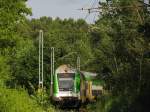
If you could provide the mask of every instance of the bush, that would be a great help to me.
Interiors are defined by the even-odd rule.
[[[91,110],[88,112],[128,112],[129,108],[128,109],[129,105],[128,105],[129,103],[126,98],[127,97],[120,96],[116,97],[109,95],[104,95],[106,96],[101,96],[97,103],[94,105],[90,105],[88,106],[88,110]]]
[[[35,100],[32,100],[29,96],[26,91],[22,90],[10,89],[0,87],[0,112],[43,112],[42,108],[37,104]]]

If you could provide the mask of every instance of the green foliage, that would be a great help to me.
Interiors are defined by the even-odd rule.
[[[7,0],[3,1],[5,0],[0,0],[0,20],[1,22],[0,27],[4,29],[2,30],[1,28],[1,30],[5,32],[5,31],[7,32],[12,30],[13,27],[14,29],[14,25],[16,25],[24,19],[25,19],[25,15],[31,14],[31,10],[27,8],[24,0]]]
[[[92,51],[91,48],[90,35],[86,32],[88,32],[87,26],[88,27],[87,23],[83,20],[79,20],[75,21],[76,20],[70,19],[61,20],[58,18],[52,21],[52,18],[45,17],[41,17],[43,18],[37,19],[27,20],[26,22],[17,26],[17,31],[19,35],[24,38],[20,38],[17,42],[16,49],[16,54],[15,58],[12,59],[12,63],[13,73],[12,75],[14,79],[13,82],[14,83],[24,86],[32,93],[31,91],[33,91],[30,86],[29,83],[33,85],[35,89],[37,89],[38,77],[38,42],[39,30],[43,29],[44,33],[44,71],[45,85],[48,89],[49,88],[50,72],[50,49],[51,47],[55,47],[55,61],[56,59],[55,67],[57,67],[62,64],[69,64],[74,67],[76,67],[76,64],[77,56],[81,57],[82,68],[85,69],[87,64],[88,61],[89,63],[89,59],[93,57]],[[22,30],[22,28],[24,29],[26,30]]]
[[[16,45],[17,45],[20,38],[17,34],[16,31],[16,26],[25,20],[25,15],[29,14],[31,13],[30,9],[27,8],[24,0],[19,0],[21,1],[15,0],[0,0],[0,59],[5,61],[1,62],[3,63],[0,63],[0,66],[4,66],[3,67],[7,66],[6,69],[5,68],[1,69],[4,70],[6,72],[5,74],[10,77],[11,73],[12,73],[11,69],[9,71],[7,68],[12,68],[10,67],[11,59],[13,59],[15,57],[16,53]],[[5,66],[3,65],[5,62]],[[7,72],[8,70],[10,73]],[[3,75],[4,77],[4,74],[2,74]]]
[[[41,107],[39,107],[39,106],[34,99],[33,101],[26,92],[27,91],[21,90],[9,89],[0,87],[0,112],[43,112]]]
[[[6,80],[7,81],[9,78],[10,71],[10,67],[11,66],[7,65],[7,58],[3,57],[0,56],[0,85],[2,86]]]
[[[99,111],[104,112],[128,112],[129,108],[129,104],[131,103],[126,101],[128,100],[124,97],[119,97],[121,96],[116,97],[109,95],[105,96],[102,96],[100,97],[98,102],[96,103],[94,107],[92,106],[94,105],[88,105],[88,109],[91,110],[88,112],[101,112]]]
[[[92,105],[94,104],[89,104],[87,107],[88,110],[91,110],[88,112],[100,112],[98,111],[105,112],[109,112],[110,109],[113,101],[115,99],[109,96],[101,96],[99,99],[99,100],[96,104]]]
[[[113,1],[111,6],[116,6],[116,9],[104,11],[102,16],[96,23],[91,33],[95,38],[91,41],[96,42],[96,46],[94,46],[95,52],[94,52],[97,59],[94,61],[101,60],[101,62],[95,64],[101,68],[100,72],[102,76],[105,81],[106,86],[105,87],[112,95],[113,99],[109,98],[104,102],[101,98],[101,103],[96,106],[100,110],[106,112],[129,112],[127,111],[136,112],[143,112],[147,109],[149,111],[148,100],[144,100],[144,97],[149,98],[148,89],[143,89],[148,86],[150,77],[147,77],[150,72],[146,72],[150,67],[147,63],[149,63],[149,39],[147,39],[147,33],[142,32],[143,28],[140,32],[139,30],[149,19],[147,12],[144,7],[135,7],[141,4],[136,0],[129,0],[125,1],[123,0],[119,0],[119,2]],[[145,31],[148,31],[149,28],[147,23]],[[131,8],[127,7],[131,5]],[[143,102],[146,105],[142,105]],[[108,106],[110,108],[104,108]],[[106,106],[103,106],[103,102],[104,104]]]
[[[42,91],[42,89],[38,89],[38,90],[34,96],[31,97],[36,100],[36,101],[43,109],[44,110],[47,112],[56,112],[56,110],[52,104],[51,103],[51,99],[50,99],[48,94],[47,93],[45,87]]]
[[[148,110],[150,80],[149,72],[150,66],[150,58],[149,54],[150,48],[149,39],[150,33],[150,17],[145,7],[136,7],[142,4],[136,0],[112,0],[112,4],[107,5],[106,3],[102,3],[103,10],[100,19],[93,25],[89,25],[82,19],[76,21],[72,19],[66,19],[62,20],[59,18],[53,19],[49,17],[42,17],[39,19],[26,20],[26,15],[31,14],[31,10],[26,7],[26,0],[0,0],[0,78],[0,111],[9,112],[17,111],[21,112],[28,111],[54,111],[53,107],[51,106],[46,92],[42,93],[44,96],[44,101],[41,105],[41,99],[40,95],[36,95],[35,91],[38,87],[38,40],[39,30],[44,30],[44,85],[47,91],[49,89],[50,75],[50,48],[55,46],[55,68],[62,64],[69,64],[74,67],[76,67],[76,62],[77,56],[81,56],[81,69],[83,70],[96,72],[100,75],[95,83],[102,83],[105,87],[105,89],[112,95],[106,94],[100,98],[98,103],[87,107],[95,112],[103,111],[104,112],[144,112],[147,108]],[[28,94],[34,94],[33,99],[30,98],[24,90],[8,89],[3,87],[6,83],[8,87],[12,88],[20,86],[28,90]],[[99,82],[101,78],[105,81]],[[115,8],[110,8],[110,6],[117,7]]]

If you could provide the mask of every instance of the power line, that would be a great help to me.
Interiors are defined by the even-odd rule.
[[[128,5],[126,6],[111,6],[113,5],[109,6],[111,5],[107,5],[105,6],[101,6],[95,7],[85,8],[77,9],[80,10],[85,11],[83,10],[90,12],[88,13],[95,12],[100,12],[99,9],[111,9],[109,8],[118,9],[131,8],[135,8],[135,6]],[[146,3],[139,1],[144,4],[139,5],[136,6],[139,7],[143,7],[143,5],[149,7],[150,7],[150,4],[145,4]]]
[[[147,7],[147,9],[149,12],[150,4],[146,4],[142,1],[138,1],[143,4],[137,4],[122,6],[117,6],[110,4],[107,3],[105,6],[101,6],[100,3],[101,2],[98,2],[100,6],[96,7],[95,8],[95,3],[94,1],[92,7],[88,8],[84,8],[78,9],[84,11],[88,11],[88,13],[85,18],[86,19],[91,13],[100,13],[98,14],[102,13],[102,10],[105,10],[109,11],[112,10],[110,11],[115,10],[117,9],[120,10],[128,8],[135,10],[137,13],[137,15],[139,19],[140,23],[143,23],[143,19],[142,16],[141,16],[138,8],[141,7]],[[96,14],[94,16],[94,20],[96,15]]]
[[[96,6],[96,4],[98,4],[99,1],[98,0],[92,0],[90,9],[94,8]],[[93,13],[90,10],[88,10],[88,13],[86,15],[84,19],[86,20],[90,16],[91,13]],[[95,19],[96,14],[94,15],[93,21]],[[84,9],[82,8],[82,9]],[[80,10],[80,9],[79,9]],[[95,13],[95,12],[94,13]]]

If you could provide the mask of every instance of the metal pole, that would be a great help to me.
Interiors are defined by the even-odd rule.
[[[51,50],[51,69],[50,80],[51,80],[50,87],[50,94],[52,97],[52,90],[53,86],[52,83],[53,85],[52,73],[53,73],[52,70],[52,47]]]
[[[41,78],[42,84],[42,89],[43,87],[43,31],[41,29],[41,33],[42,43],[42,80]]]
[[[53,49],[53,76],[54,74],[54,60],[55,62],[54,58],[55,54],[54,53],[54,46]]]
[[[43,90],[43,32],[41,29],[39,32],[39,86],[41,89],[41,86]]]
[[[77,60],[77,68],[80,72],[80,57],[78,55]]]
[[[39,88],[40,86],[40,82],[41,70],[41,58],[40,60],[41,54],[41,40],[40,31],[39,33]]]
[[[50,90],[51,88],[50,92],[52,97],[53,91],[53,81],[54,69],[54,47],[51,47],[51,85]]]

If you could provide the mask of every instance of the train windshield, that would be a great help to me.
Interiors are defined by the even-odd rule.
[[[73,90],[74,80],[73,81],[74,77],[74,74],[69,74],[71,73],[67,74],[58,74],[59,80],[59,87],[60,91],[72,91]]]

